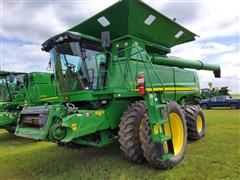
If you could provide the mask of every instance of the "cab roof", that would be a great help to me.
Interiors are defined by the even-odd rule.
[[[12,75],[26,74],[28,73],[18,72],[12,72],[8,71],[0,70],[0,77]]]

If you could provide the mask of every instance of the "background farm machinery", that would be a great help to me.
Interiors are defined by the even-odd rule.
[[[229,95],[229,91],[228,87],[223,87],[219,88],[214,88],[208,89],[210,88],[201,89],[200,99],[204,100],[209,99],[212,97],[217,96],[229,96],[231,97],[230,93]]]
[[[34,72],[29,74],[25,73],[18,72],[14,72],[0,71],[0,96],[1,100],[0,105],[0,127],[5,129],[12,133],[15,131],[17,120],[20,112],[24,106],[29,106],[39,105],[42,103],[46,102],[46,98],[58,95],[57,94],[56,87],[53,77],[53,74],[49,73]]]

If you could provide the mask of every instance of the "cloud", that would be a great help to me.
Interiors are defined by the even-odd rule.
[[[184,58],[191,59],[201,60],[211,55],[215,55],[233,51],[236,50],[237,50],[237,46],[232,44],[233,45],[227,45],[219,43],[212,41],[208,41],[210,42],[194,42],[180,45],[173,48],[172,47],[172,51],[171,55],[176,56],[177,56]],[[210,62],[212,61],[210,59],[206,59]]]
[[[196,19],[200,16],[201,12],[201,11],[198,10],[204,8],[204,3],[193,1],[195,2],[189,1],[169,1],[163,0],[159,1],[155,0],[144,0],[144,2],[156,9],[163,14],[172,19],[176,18],[176,22],[186,25],[196,21]]]
[[[233,37],[239,35],[240,23],[240,12],[238,7],[238,1],[236,0],[223,1],[219,0],[203,1],[198,1],[168,0],[156,1],[158,0],[147,0],[143,1],[150,5],[167,16],[172,19],[175,18],[178,23],[186,27],[200,36],[200,41],[202,41],[216,38],[217,37]]]
[[[201,60],[206,63],[212,63],[219,64],[221,68],[221,79],[216,79],[213,74],[207,71],[198,71],[199,78],[202,88],[208,87],[208,82],[213,82],[213,85],[217,87],[229,86],[232,90],[233,94],[234,93],[240,92],[240,79],[239,75],[240,63],[239,59],[240,57],[239,49],[237,44],[225,45],[220,43],[212,42],[208,42],[204,43],[201,42],[197,43],[191,43],[175,47],[170,55],[177,56],[183,58],[194,60]]]
[[[238,1],[220,1],[212,0],[214,1],[209,1],[204,3],[205,8],[201,9],[201,13],[200,17],[196,20],[197,22],[186,25],[190,27],[191,27],[192,30],[201,36],[200,40],[204,40],[213,39],[217,37],[219,38],[228,37],[239,37],[240,20],[239,18],[240,14],[238,6],[236,3]]]
[[[21,45],[9,43],[5,43],[3,44],[2,65],[2,69],[10,71],[30,72],[37,71],[46,71],[48,62],[49,62],[49,55],[46,53],[41,51],[39,45],[35,45],[29,44]]]
[[[219,66],[220,64],[221,70],[221,78],[219,79],[214,78],[209,72],[205,71],[199,71],[198,73],[200,78],[201,86],[202,87],[208,87],[208,82],[212,82],[214,87],[218,87],[229,86],[232,91],[232,93],[239,93],[240,91],[240,79],[239,68],[240,70],[239,52],[237,51],[232,51],[234,52],[229,52],[222,55],[217,56],[216,58],[218,61]]]
[[[94,0],[92,1],[70,1],[72,2],[64,1],[16,1],[12,2],[4,1],[3,6],[2,18],[3,22],[2,36],[9,38],[15,38],[26,41],[30,41],[36,43],[41,43],[52,36],[56,34],[60,33],[81,22],[88,17],[91,16],[107,7],[117,1],[115,0],[110,0],[103,3]]]

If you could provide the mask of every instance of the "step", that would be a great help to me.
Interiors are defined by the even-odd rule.
[[[159,109],[160,108],[166,108],[167,107],[166,104],[156,104],[155,107]],[[154,105],[153,104],[153,106],[154,106]]]
[[[162,120],[161,118],[160,122],[158,119],[158,123],[159,125],[163,125],[170,122],[167,120]]]
[[[164,142],[172,139],[172,137],[170,136],[166,136],[162,138],[161,137],[161,142]]]

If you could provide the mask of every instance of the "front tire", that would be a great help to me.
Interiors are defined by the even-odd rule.
[[[207,104],[201,104],[201,108],[204,110],[209,108],[208,107]]]
[[[187,142],[187,129],[184,114],[180,106],[175,102],[170,102],[167,106],[168,112],[170,115],[170,119],[172,130],[174,153],[174,155],[169,159],[164,161],[160,161],[156,159],[159,157],[159,152],[161,152],[164,150],[168,149],[166,143],[158,144],[153,143],[151,137],[151,131],[150,124],[148,119],[144,119],[143,127],[142,131],[143,137],[141,138],[142,148],[144,152],[144,155],[150,165],[158,169],[169,169],[180,163],[183,159],[185,155]],[[166,135],[170,135],[169,123],[168,125],[167,123],[164,127]]]
[[[15,123],[14,125],[12,125],[8,127],[6,127],[6,131],[11,134],[14,134],[16,127]]]
[[[186,120],[187,121],[187,125],[188,139],[195,140],[197,140],[205,136],[205,129],[206,131],[205,122],[205,118],[203,112],[199,106],[193,105],[191,106],[187,106],[184,111]]]
[[[139,132],[142,127],[142,122],[146,117],[146,106],[145,101],[137,101],[130,105],[130,106],[124,113],[124,114],[121,119],[121,121],[119,125],[119,133],[118,131],[120,147],[125,157],[129,160],[136,163],[142,163],[144,159],[143,152],[141,148],[140,136]]]

